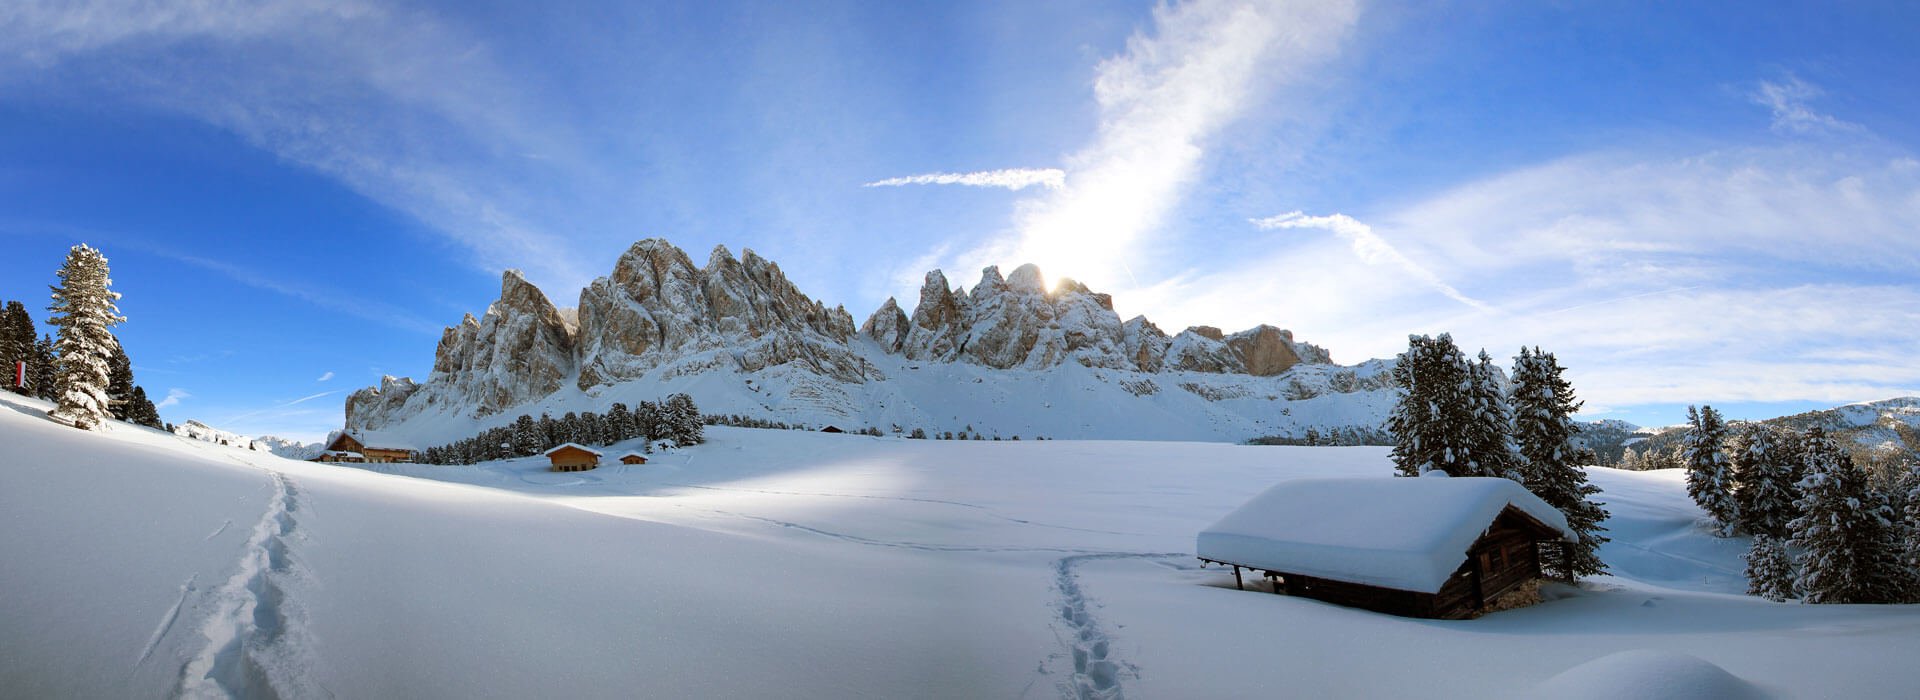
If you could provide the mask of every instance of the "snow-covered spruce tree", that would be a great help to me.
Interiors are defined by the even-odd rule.
[[[1470,363],[1468,375],[1471,379],[1469,398],[1470,411],[1468,415],[1469,445],[1468,463],[1469,475],[1507,478],[1524,483],[1520,455],[1514,442],[1512,415],[1499,371],[1483,348],[1474,362]]]
[[[1893,515],[1883,499],[1866,488],[1866,477],[1844,450],[1816,426],[1805,436],[1803,456],[1808,474],[1799,485],[1801,496],[1797,504],[1803,514],[1790,523],[1794,546],[1802,552],[1796,586],[1807,603],[1887,603],[1903,601],[1911,590],[1911,575],[1901,563]]]
[[[1795,468],[1787,460],[1791,452],[1783,448],[1783,442],[1792,440],[1791,436],[1782,435],[1775,429],[1759,422],[1751,422],[1743,425],[1730,443],[1732,479],[1740,529],[1781,539],[1788,536],[1787,524],[1796,516]]]
[[[1913,461],[1908,464],[1907,476],[1902,483],[1906,496],[1901,519],[1904,541],[1903,561],[1916,585],[1920,587],[1920,461]],[[1910,599],[1920,599],[1920,590],[1915,590]]]
[[[521,457],[538,454],[546,448],[547,438],[540,426],[530,415],[522,414],[512,425],[512,434],[511,441],[513,455]]]
[[[1571,417],[1581,406],[1554,355],[1525,347],[1516,358],[1511,379],[1514,438],[1522,459],[1523,482],[1530,491],[1566,515],[1569,524],[1579,534],[1580,541],[1572,546],[1572,572],[1558,572],[1561,563],[1556,558],[1547,562],[1558,574],[1591,575],[1606,571],[1597,548],[1609,539],[1597,534],[1607,529],[1600,525],[1610,515],[1592,498],[1602,489],[1590,483],[1580,455],[1592,452],[1576,449],[1571,440],[1579,430]]]
[[[662,410],[669,425],[670,437],[678,447],[704,443],[704,426],[698,409],[689,394],[677,393],[668,397],[663,404]]]
[[[631,439],[636,436],[634,428],[632,411],[623,403],[616,402],[611,405],[607,418],[609,430],[611,439],[616,442]]]
[[[1717,535],[1730,536],[1738,524],[1737,506],[1734,500],[1725,448],[1727,429],[1718,412],[1707,405],[1696,409],[1690,405],[1688,412],[1690,427],[1683,440],[1683,457],[1686,463],[1688,494],[1715,522]]]
[[[1477,475],[1471,464],[1471,448],[1467,423],[1470,419],[1473,382],[1468,362],[1447,333],[1435,337],[1420,335],[1410,336],[1408,350],[1399,356],[1391,375],[1399,391],[1398,401],[1386,424],[1394,437],[1392,456],[1398,476],[1415,476],[1437,469],[1455,477]]]
[[[1769,534],[1761,533],[1755,535],[1753,545],[1745,556],[1746,566],[1745,574],[1749,582],[1748,594],[1774,601],[1784,601],[1794,597],[1796,574],[1784,541]]]
[[[49,322],[57,328],[56,348],[58,356],[55,384],[56,406],[48,416],[82,429],[92,429],[110,419],[107,392],[110,370],[109,361],[118,344],[110,329],[125,319],[119,314],[115,303],[121,295],[109,289],[111,282],[107,259],[97,250],[83,244],[72,248],[58,275],[61,284],[50,287],[53,300]]]

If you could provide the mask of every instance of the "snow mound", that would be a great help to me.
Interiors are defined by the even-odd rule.
[[[1199,534],[1196,545],[1197,556],[1211,560],[1394,589],[1436,593],[1466,559],[1468,549],[1503,510],[1511,506],[1574,539],[1562,514],[1512,480],[1486,477],[1442,478],[1375,478],[1294,479],[1271,487]]]
[[[1618,652],[1589,661],[1564,671],[1536,687],[1533,697],[1561,700],[1634,698],[1640,700],[1710,698],[1728,700],[1767,697],[1753,685],[1710,662],[1682,652],[1642,649]]]

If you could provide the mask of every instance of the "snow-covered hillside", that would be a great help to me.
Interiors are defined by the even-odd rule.
[[[282,457],[299,460],[314,457],[325,446],[320,443],[303,443],[273,436],[254,438],[213,427],[196,420],[189,420],[173,427],[172,433],[180,436],[220,445],[243,448],[248,450],[269,452]]]
[[[1301,437],[1308,430],[1379,430],[1391,401],[1387,360],[1337,366],[1328,352],[1266,324],[1232,334],[1200,325],[1170,336],[1142,317],[1122,322],[1108,297],[1068,279],[1049,287],[1031,264],[1005,277],[990,266],[972,288],[951,288],[941,271],[931,271],[911,316],[890,298],[856,331],[851,314],[811,299],[786,279],[777,265],[746,250],[738,260],[722,246],[702,268],[665,240],[639,241],[603,276],[580,293],[578,308],[559,308],[515,271],[504,273],[500,298],[479,318],[469,315],[443,334],[426,381],[389,377],[347,399],[345,426],[401,434],[421,444],[444,444],[529,414],[608,410],[614,401],[655,400],[668,393],[689,392],[704,411],[816,426],[891,428],[1026,437],[1242,441],[1261,436]]]
[[[708,444],[655,455],[651,464],[552,474],[536,458],[462,467],[372,464],[389,472],[298,462],[121,425],[103,436],[49,423],[39,402],[0,395],[0,591],[0,688],[20,697],[234,696],[441,697],[1234,697],[1275,693],[1317,697],[1516,697],[1551,688],[1650,688],[1647,678],[1680,669],[1728,688],[1783,697],[1909,697],[1920,672],[1907,658],[1920,641],[1920,606],[1803,606],[1739,596],[1742,541],[1708,537],[1676,473],[1593,470],[1614,518],[1604,555],[1618,573],[1576,588],[1548,585],[1549,602],[1468,621],[1414,621],[1262,592],[1234,591],[1229,573],[1195,567],[1194,534],[1275,481],[1304,476],[1390,474],[1385,449],[1257,447],[1212,443],[1104,441],[947,442],[714,427]]]

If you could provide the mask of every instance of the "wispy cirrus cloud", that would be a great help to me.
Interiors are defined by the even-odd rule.
[[[1268,254],[1144,289],[1145,311],[1157,318],[1219,319],[1221,325],[1275,322],[1333,350],[1342,362],[1403,351],[1407,334],[1449,331],[1464,345],[1505,357],[1525,343],[1555,351],[1583,397],[1596,407],[1670,403],[1800,400],[1833,403],[1920,394],[1920,375],[1909,350],[1920,345],[1920,296],[1911,273],[1920,263],[1920,161],[1877,144],[1793,144],[1673,154],[1610,152],[1568,157],[1458,185],[1401,208],[1369,215],[1365,230],[1332,217],[1283,216],[1274,224],[1347,231],[1340,239],[1277,241]],[[1387,249],[1451,279],[1470,280],[1496,314],[1465,308],[1424,281],[1393,260]]]
[[[317,382],[325,382],[331,380],[336,374],[332,371],[327,371],[315,380]]]
[[[1828,132],[1865,132],[1864,127],[1817,111],[1811,106],[1811,102],[1825,93],[1820,88],[1792,74],[1787,74],[1780,80],[1761,80],[1748,97],[1752,102],[1769,109],[1772,115],[1772,128],[1777,131],[1805,134]]]
[[[169,388],[165,397],[159,402],[155,404],[155,409],[166,408],[180,404],[183,399],[189,398],[193,395],[181,388]]]
[[[1001,188],[1016,191],[1039,185],[1048,189],[1058,189],[1064,186],[1066,175],[1064,171],[1057,169],[1024,169],[1005,169],[965,173],[932,173],[891,178],[865,183],[864,187],[897,187],[911,185],[953,185]]]
[[[578,281],[590,276],[563,237],[546,230],[551,221],[526,192],[526,182],[550,179],[555,169],[592,170],[572,156],[579,151],[562,121],[543,113],[518,80],[495,61],[484,43],[427,10],[361,2],[312,0],[157,3],[134,0],[21,0],[0,5],[0,86],[15,83],[181,115],[229,131],[257,148],[336,180],[361,195],[417,219],[467,250],[475,263],[490,270],[520,265],[541,279]]]
[[[1365,224],[1344,214],[1336,214],[1325,216],[1309,216],[1297,211],[1252,221],[1260,229],[1315,229],[1329,231],[1349,242],[1355,254],[1368,263],[1393,265],[1453,300],[1482,311],[1493,311],[1488,305],[1461,292],[1432,271],[1408,258]]]
[[[410,312],[387,303],[355,298],[337,291],[318,288],[262,273],[252,268],[217,260],[182,254],[161,248],[144,245],[140,247],[151,253],[222,274],[241,284],[299,299],[318,307],[379,323],[397,329],[426,334],[438,334],[443,326],[423,319]]]

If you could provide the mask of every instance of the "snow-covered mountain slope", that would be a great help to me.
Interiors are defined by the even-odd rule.
[[[748,250],[738,260],[722,246],[700,267],[665,240],[638,242],[618,260],[613,272],[582,291],[577,309],[561,309],[514,271],[504,274],[500,301],[445,331],[426,382],[390,377],[349,397],[346,427],[403,433],[421,443],[445,443],[527,414],[607,410],[614,401],[652,400],[671,392],[689,392],[704,411],[818,426],[921,428],[933,433],[966,429],[985,435],[1242,441],[1259,436],[1299,436],[1309,429],[1379,429],[1391,402],[1387,360],[1336,366],[1326,350],[1294,339],[1291,332],[1265,325],[1230,335],[1202,325],[1170,337],[1143,317],[1122,322],[1108,297],[1069,279],[1048,288],[1037,268],[1023,265],[1006,278],[990,266],[972,289],[950,288],[942,272],[932,271],[910,316],[890,298],[856,331],[850,314],[810,299],[786,279],[778,266]]]
[[[1760,421],[1801,432],[1818,425],[1848,447],[1857,461],[1872,466],[1896,466],[1906,461],[1920,460],[1920,397],[1901,397],[1844,405],[1829,409],[1806,412]],[[1686,426],[1682,425],[1647,432],[1645,440],[1632,446],[1643,455],[1650,452],[1669,453],[1677,449],[1686,432]]]
[[[1124,441],[958,442],[714,428],[708,444],[657,454],[651,464],[554,474],[533,458],[462,467],[371,465],[394,473],[296,462],[124,426],[101,436],[52,424],[41,403],[0,395],[0,562],[1,688],[21,697],[279,696],[396,697],[1234,697],[1265,687],[1316,697],[1524,697],[1563,674],[1621,652],[1646,649],[1696,657],[1767,693],[1783,697],[1908,697],[1920,673],[1906,658],[1920,641],[1920,606],[1779,605],[1737,594],[1742,542],[1708,536],[1677,472],[1592,471],[1614,515],[1603,555],[1619,574],[1575,588],[1549,584],[1546,603],[1466,621],[1411,620],[1233,587],[1231,575],[1192,560],[1195,533],[1279,479],[1331,475],[1391,477],[1385,450]],[[1631,688],[1648,669],[1630,664],[1601,675]]]
[[[325,445],[321,443],[303,443],[273,436],[255,438],[212,427],[195,419],[173,426],[173,434],[219,445],[254,451],[267,452],[291,459],[306,459],[318,454]]]

